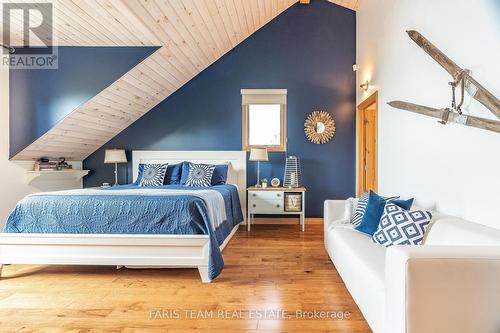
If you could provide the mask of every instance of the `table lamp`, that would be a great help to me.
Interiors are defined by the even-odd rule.
[[[256,187],[260,187],[260,161],[268,161],[268,155],[267,148],[251,148],[250,154],[249,161],[257,161],[258,170],[257,171],[257,182],[255,186]]]
[[[125,150],[123,149],[106,149],[105,152],[105,158],[104,163],[107,164],[114,163],[115,165],[115,181],[114,186],[118,185],[117,164],[120,163],[127,163],[127,159],[126,157]]]

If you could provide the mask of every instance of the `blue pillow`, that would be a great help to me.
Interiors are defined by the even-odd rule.
[[[226,184],[227,178],[228,168],[228,164],[217,164],[219,165],[215,165],[215,169],[213,173],[211,181],[211,185],[221,185]],[[189,175],[189,168],[190,162],[186,161],[182,163],[182,174],[180,180],[180,184],[182,185],[186,185]]]
[[[399,199],[395,199],[389,200],[389,202],[394,204],[407,211],[408,211],[411,209],[414,199],[415,198],[412,198],[407,200]]]
[[[369,198],[367,204],[366,209],[360,224],[355,229],[361,232],[368,234],[372,236],[377,230],[381,218],[383,214],[386,203],[386,199],[380,196],[376,193],[370,190]]]
[[[144,164],[140,163],[138,167],[138,174],[137,178],[133,184],[134,185],[139,185],[141,181],[144,169]]]
[[[219,165],[215,165],[215,168],[212,176],[211,185],[222,185],[226,184],[227,180],[228,166],[228,164],[217,164]]]
[[[182,162],[177,164],[171,165],[168,166],[167,171],[165,176],[164,185],[176,185],[180,184],[180,182],[182,174],[182,168],[183,164]]]
[[[186,185],[188,179],[189,173],[189,162],[185,161],[182,164],[182,170],[180,182],[180,185]]]

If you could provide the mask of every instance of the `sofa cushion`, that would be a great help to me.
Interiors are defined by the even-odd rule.
[[[500,246],[500,230],[479,224],[453,217],[446,216],[436,219],[438,220],[433,219],[433,221],[429,227],[424,240],[424,245],[459,245],[482,246]]]
[[[337,253],[342,253],[343,258],[350,258],[350,268],[358,270],[363,270],[363,275],[357,275],[376,280],[382,287],[384,283],[385,249],[376,244],[372,244],[370,236],[359,232],[352,228],[344,226],[340,226],[331,230],[331,237],[336,249]]]
[[[371,242],[370,236],[361,233],[352,228],[342,227],[333,227],[328,232],[327,250],[338,272],[342,278],[347,288],[362,312],[365,318],[374,331],[383,332],[382,326],[385,310],[385,254],[386,248]]]

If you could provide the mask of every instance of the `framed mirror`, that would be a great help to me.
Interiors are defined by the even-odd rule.
[[[304,131],[306,136],[308,140],[316,144],[325,144],[331,140],[335,133],[335,122],[329,113],[325,111],[313,111],[307,118],[304,124]]]

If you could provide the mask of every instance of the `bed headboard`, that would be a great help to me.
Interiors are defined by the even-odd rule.
[[[137,179],[138,173],[138,165],[141,163],[163,163],[174,164],[186,161],[190,161],[195,163],[220,164],[227,162],[229,163],[227,183],[237,185],[244,217],[246,214],[246,151],[132,151],[133,182]]]

